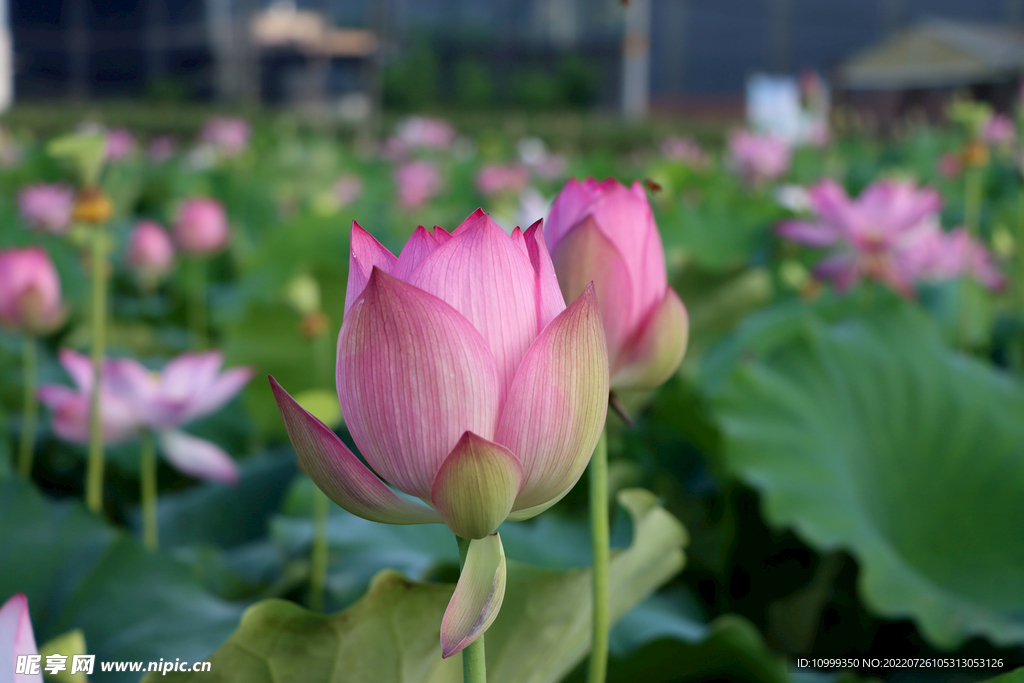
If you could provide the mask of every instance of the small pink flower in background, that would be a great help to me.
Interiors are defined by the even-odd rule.
[[[339,178],[333,189],[334,194],[341,206],[346,206],[351,204],[357,200],[361,195],[363,190],[363,182],[359,176],[349,174]]]
[[[830,247],[833,251],[817,265],[816,274],[832,281],[843,292],[865,277],[884,282],[907,297],[912,293],[914,283],[923,280],[945,279],[969,273],[988,287],[1000,286],[1001,278],[987,250],[960,228],[947,234],[941,229],[938,218],[941,200],[937,192],[928,188],[919,188],[911,181],[881,181],[868,186],[855,201],[834,181],[826,178],[809,190],[811,208],[816,217],[815,221],[794,220],[783,222],[778,229],[779,236],[813,247]]]
[[[150,160],[157,163],[161,163],[170,159],[175,153],[176,147],[174,138],[167,135],[155,137],[150,142],[147,150]]]
[[[1014,121],[1008,116],[1004,114],[995,114],[988,119],[983,128],[982,132],[982,136],[986,143],[999,147],[1007,147],[1013,144],[1016,140],[1017,133]]]
[[[195,354],[184,354],[170,361],[160,373],[151,372],[137,361],[127,358],[110,361],[106,374],[112,391],[117,397],[133,406],[142,425],[157,432],[161,449],[168,461],[181,472],[199,478],[232,484],[237,481],[237,468],[233,459],[217,445],[181,431],[181,426],[218,410],[238,393],[252,378],[252,369],[245,367],[230,368],[222,372],[223,355],[217,351]]]
[[[791,148],[785,140],[773,135],[756,133],[740,129],[730,135],[728,143],[730,159],[735,170],[742,176],[755,183],[776,179],[781,176],[788,170],[791,160]]]
[[[954,178],[960,175],[963,169],[961,158],[956,152],[945,152],[939,157],[938,164],[939,173],[944,177],[948,179]]]
[[[234,157],[240,155],[248,146],[251,133],[251,126],[245,119],[237,117],[226,117],[214,116],[207,121],[202,131],[201,136],[202,141],[210,145],[224,157]]]
[[[21,593],[17,593],[7,600],[0,608],[0,671],[4,671],[2,680],[14,683],[43,683],[42,665],[35,674],[15,673],[18,656],[30,656],[39,654],[35,639],[26,596]]]
[[[230,231],[226,213],[221,203],[211,198],[198,197],[186,200],[179,209],[174,228],[174,239],[178,247],[184,252],[195,255],[206,255],[216,253],[224,248],[230,237]]]
[[[149,286],[153,286],[171,271],[175,255],[174,246],[170,236],[164,228],[153,221],[145,220],[136,224],[130,235],[126,255],[127,266],[135,272],[140,281]]]
[[[40,334],[52,331],[62,323],[67,313],[62,303],[60,278],[46,250],[36,247],[0,251],[0,324],[33,334]]]
[[[566,308],[539,225],[507,234],[479,209],[453,232],[417,228],[397,258],[357,224],[353,224],[345,314],[338,340],[337,390],[346,424],[367,465],[363,464],[330,429],[298,405],[272,377],[271,384],[286,427],[304,470],[329,497],[353,514],[379,522],[395,524],[444,523],[458,535],[470,540],[469,557],[487,556],[486,571],[461,576],[441,625],[442,656],[452,656],[480,636],[497,616],[504,594],[506,564],[496,529],[504,520],[533,518],[562,498],[581,476],[602,431],[608,402],[608,357],[593,287]],[[412,497],[401,498],[391,486]]]
[[[59,356],[61,363],[75,384],[74,388],[63,385],[44,385],[38,389],[38,400],[53,411],[53,429],[59,438],[77,444],[87,444],[89,437],[89,422],[91,390],[93,385],[93,373],[90,358],[69,349],[62,349]],[[125,442],[134,437],[140,427],[140,421],[132,405],[111,391],[108,374],[111,361],[106,360],[101,375],[101,414],[103,442],[109,445]]]
[[[447,121],[438,118],[419,116],[413,116],[404,120],[397,126],[394,138],[401,143],[401,147],[406,150],[413,150],[420,149],[440,151],[450,149],[455,139],[455,130]]]
[[[669,160],[681,162],[690,167],[697,170],[707,168],[710,164],[710,159],[707,154],[699,144],[691,138],[687,137],[667,136],[660,145],[660,152],[663,157]]]
[[[502,193],[518,193],[526,187],[529,181],[529,173],[525,167],[517,164],[504,165],[500,164],[485,164],[478,171],[476,177],[476,186],[481,193],[487,196],[491,196]]]
[[[567,300],[576,296],[592,281],[601,309],[611,368],[611,387],[617,389],[651,389],[666,381],[678,367],[686,349],[688,337],[688,314],[681,300],[668,283],[663,246],[645,190],[637,181],[629,189],[612,178],[601,183],[590,177],[584,183],[572,178],[555,200],[545,224],[545,235],[563,294]]]
[[[521,163],[535,176],[545,180],[555,180],[564,177],[568,163],[563,155],[551,153],[543,141],[537,137],[527,137],[520,140],[517,144],[517,153]]]
[[[398,186],[398,194],[400,202],[405,209],[415,209],[420,207],[430,199],[438,194],[441,188],[441,174],[435,164],[421,160],[413,160],[399,165],[395,171],[395,181]]]
[[[129,130],[124,128],[119,128],[108,131],[106,136],[107,146],[107,157],[108,161],[117,161],[125,158],[132,154],[135,148],[136,144],[135,138]]]
[[[38,183],[21,188],[18,198],[19,210],[22,216],[32,227],[47,233],[60,235],[65,233],[71,224],[75,193],[72,188],[59,184]]]

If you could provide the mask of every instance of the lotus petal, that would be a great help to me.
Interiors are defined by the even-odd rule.
[[[454,592],[442,619],[441,632],[442,657],[446,658],[459,652],[479,638],[491,625],[499,612],[504,597],[506,582],[506,562],[500,536],[496,533],[470,542],[464,565]]]
[[[167,461],[176,469],[191,476],[201,479],[215,481],[231,485],[237,484],[238,470],[235,461],[222,449],[213,443],[178,430],[165,430],[159,433],[160,448]]]
[[[350,236],[350,261],[344,310],[345,315],[365,288],[374,267],[380,268],[390,274],[397,263],[396,257],[384,247],[368,232],[353,220]]]
[[[623,350],[618,366],[612,369],[611,388],[616,389],[644,390],[656,388],[668,379],[678,367],[684,355],[688,341],[689,321],[685,306],[674,290],[668,286],[663,300],[650,314],[640,327],[640,333]]]

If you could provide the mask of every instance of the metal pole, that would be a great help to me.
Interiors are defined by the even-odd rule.
[[[623,42],[622,83],[622,112],[627,119],[638,120],[647,117],[649,106],[650,76],[650,0],[630,0],[625,9],[625,30]]]

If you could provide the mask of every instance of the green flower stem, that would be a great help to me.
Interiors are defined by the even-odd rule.
[[[603,431],[593,454],[589,467],[589,496],[593,558],[593,583],[592,644],[587,683],[604,683],[606,678],[610,624],[609,597],[609,575],[610,549],[608,467],[606,427]]]
[[[157,461],[154,441],[152,433],[148,430],[144,430],[141,437],[140,468],[140,479],[141,501],[143,520],[143,543],[148,550],[156,551],[158,547],[157,487]]]
[[[205,258],[195,257],[190,265],[191,274],[191,295],[188,301],[187,316],[188,326],[192,334],[194,348],[201,350],[205,349],[207,345],[207,266]]]
[[[970,235],[978,236],[980,224],[980,213],[982,201],[983,180],[983,168],[970,168],[965,175],[965,193],[964,224]]]
[[[462,650],[463,672],[463,683],[486,683],[485,634],[482,634],[478,639]],[[464,567],[471,540],[456,536],[460,555],[460,570]]]
[[[36,394],[37,378],[37,342],[33,336],[26,334],[23,338],[23,408],[19,449],[19,471],[27,479],[31,477],[34,452],[36,427],[38,412],[38,402]]]
[[[330,500],[320,489],[313,486],[313,539],[311,555],[309,607],[313,610],[319,612],[323,612],[325,601],[325,588],[328,565],[327,525],[330,507]]]
[[[101,513],[103,504],[104,450],[100,393],[101,377],[104,354],[106,323],[107,238],[105,230],[98,225],[92,228],[91,257],[90,261],[91,277],[92,318],[91,323],[91,354],[93,377],[90,402],[88,464],[86,479],[86,506],[97,515]]]
[[[1018,325],[1024,325],[1024,183],[1019,188],[1016,228],[1014,243],[1015,276],[1014,281],[1018,321]],[[1024,329],[1018,328],[1015,349],[1011,357],[1012,364],[1018,372],[1024,374]]]

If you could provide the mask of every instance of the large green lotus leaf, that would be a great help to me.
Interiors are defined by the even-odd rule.
[[[1024,497],[1024,391],[1019,383],[987,365],[946,347],[935,324],[910,304],[890,302],[832,323],[810,315],[782,316],[783,336],[770,324],[763,331],[776,342],[759,347],[754,339],[736,356],[740,365],[713,399],[725,434],[728,467],[763,494],[766,519],[777,527],[790,527],[820,551],[847,550],[861,562],[860,588],[866,604],[885,618],[912,618],[934,646],[952,648],[972,637],[984,636],[997,645],[1024,644],[1024,526],[1020,522],[1020,502]]]
[[[294,604],[275,600],[259,603],[246,612],[239,630],[211,657],[211,672],[168,674],[167,681],[271,683],[354,683],[386,681],[398,683],[457,681],[461,675],[458,656],[443,665],[440,656],[440,622],[454,587],[449,584],[414,583],[387,569],[376,576],[366,596],[350,608],[333,616],[316,615]],[[559,681],[581,661],[590,646],[590,572],[584,568],[561,573],[510,562],[506,592],[501,613],[486,635],[489,683],[539,683]],[[633,520],[633,544],[612,556],[610,580],[613,618],[621,617],[682,568],[686,533],[679,522],[657,505],[654,495],[637,489],[623,491],[618,498]],[[148,676],[147,683],[165,679]]]
[[[223,641],[237,624],[242,608],[211,596],[201,589],[184,567],[165,556],[146,551],[139,542],[99,520],[76,501],[54,503],[17,477],[0,486],[0,599],[21,591],[28,597],[37,639],[40,643],[78,627],[84,632],[89,652],[101,660],[155,661],[161,658],[195,660],[208,656],[214,645]],[[97,670],[91,681],[137,680],[131,673],[105,673]]]

